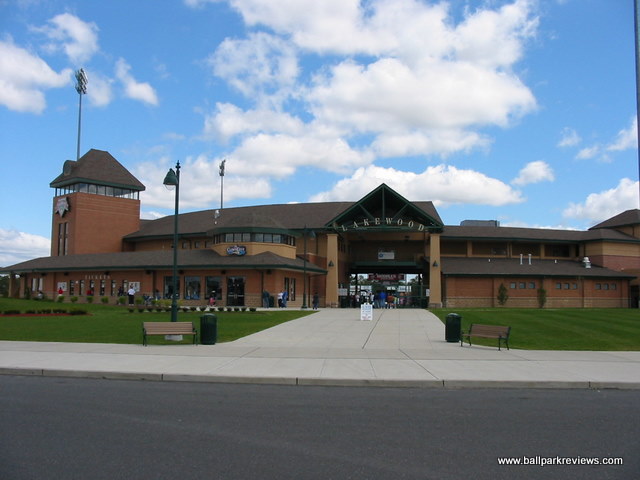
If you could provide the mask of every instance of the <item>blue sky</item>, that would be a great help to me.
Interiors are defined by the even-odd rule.
[[[1,191],[0,266],[48,254],[53,193],[48,184],[60,174],[64,160],[76,158],[78,102],[73,72],[82,67],[88,74],[87,94],[83,97],[81,155],[91,148],[107,150],[148,187],[141,197],[144,219],[173,213],[173,194],[161,185],[166,172],[178,159],[182,165],[181,212],[220,207],[219,161],[227,158],[223,206],[358,199],[384,182],[410,200],[433,200],[445,224],[456,225],[464,219],[494,219],[511,226],[584,229],[625,210],[638,207],[638,168],[633,17],[633,0],[365,0],[162,0],[0,0],[0,163],[5,184]]]

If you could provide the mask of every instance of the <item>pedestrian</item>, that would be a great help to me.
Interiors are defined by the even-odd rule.
[[[319,301],[319,296],[317,292],[315,292],[313,296],[313,309],[316,310],[318,309]]]
[[[278,303],[278,307],[281,308],[283,307],[283,293],[282,291],[278,293],[277,301]]]
[[[212,291],[210,295],[209,301],[209,305],[210,307],[215,306],[216,302],[216,292],[214,291]]]
[[[288,293],[285,289],[285,291],[283,291],[283,295],[282,300],[283,308],[286,308],[287,306],[288,297]]]
[[[263,301],[263,307],[265,308],[269,308],[270,306],[270,295],[268,291],[264,290],[262,295]]]
[[[136,293],[135,289],[131,286],[128,290],[127,294],[128,294],[129,305],[134,305],[134,301],[135,293]]]

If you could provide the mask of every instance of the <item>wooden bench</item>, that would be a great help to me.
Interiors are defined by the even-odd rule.
[[[193,335],[193,344],[197,346],[197,331],[191,322],[143,322],[143,346],[147,346],[147,336],[154,335]]]
[[[498,340],[498,346],[499,350],[503,341],[508,349],[509,349],[508,341],[511,327],[509,326],[489,325],[477,324],[471,324],[468,332],[462,332],[460,342],[462,347],[465,337],[471,347],[471,337],[490,338],[494,338]]]

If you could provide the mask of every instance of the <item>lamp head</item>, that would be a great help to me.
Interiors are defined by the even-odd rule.
[[[178,177],[175,172],[172,168],[170,168],[165,177],[163,183],[165,186],[170,187],[170,186],[174,187],[179,185],[179,181]]]

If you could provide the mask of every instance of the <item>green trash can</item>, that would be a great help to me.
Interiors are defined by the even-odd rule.
[[[462,317],[458,314],[454,313],[451,313],[446,316],[445,327],[445,338],[447,342],[460,342],[461,338],[461,321]]]
[[[206,345],[214,345],[217,340],[217,316],[214,314],[205,314],[200,317],[200,336],[201,344]]]

